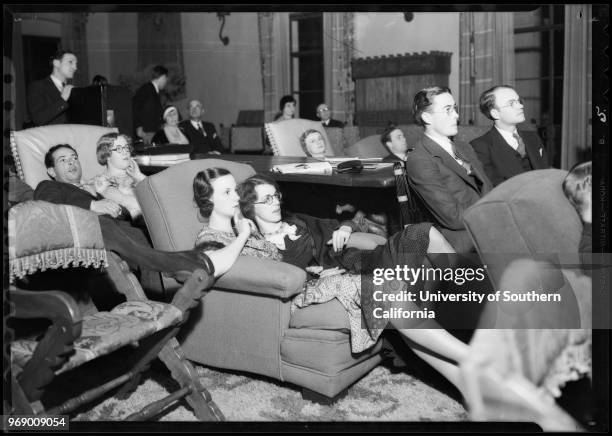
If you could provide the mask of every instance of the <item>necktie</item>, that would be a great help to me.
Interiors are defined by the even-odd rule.
[[[519,153],[522,158],[525,157],[526,153],[525,149],[525,145],[522,139],[518,134],[516,131],[513,133],[513,137],[517,140],[518,144],[517,152]]]

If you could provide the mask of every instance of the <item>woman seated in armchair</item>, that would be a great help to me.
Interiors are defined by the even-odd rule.
[[[98,141],[96,151],[98,163],[106,167],[105,171],[95,177],[92,181],[96,193],[106,198],[114,201],[126,209],[133,221],[141,220],[142,212],[134,191],[134,186],[145,178],[138,165],[131,156],[131,138],[126,135],[112,132],[104,135]]]
[[[163,113],[164,124],[162,128],[156,132],[151,141],[153,145],[170,144],[189,144],[189,140],[181,130],[179,126],[179,114],[177,108],[174,106],[168,106]]]
[[[304,291],[296,296],[292,302],[292,310],[337,298],[347,311],[351,327],[351,346],[354,353],[365,350],[375,344],[384,326],[362,329],[361,298],[361,250],[349,247],[357,244],[354,223],[323,220],[305,215],[299,215],[283,220],[281,215],[280,194],[274,182],[262,176],[248,178],[238,189],[232,175],[223,168],[210,168],[197,174],[194,180],[194,198],[201,214],[208,222],[196,237],[196,245],[209,253],[222,247],[233,247],[235,256],[225,261],[233,263],[239,255],[243,255],[288,262],[307,270],[314,278],[307,281]],[[412,346],[415,352],[461,389],[460,376],[457,364],[465,358],[469,347],[429,320],[422,326],[433,328],[399,329]],[[428,223],[409,225],[401,232],[394,235],[383,245],[376,245],[374,252],[387,262],[396,264],[419,262],[429,253],[452,253],[453,249],[439,232]],[[245,217],[240,215],[239,204]],[[351,274],[343,274],[347,269]]]

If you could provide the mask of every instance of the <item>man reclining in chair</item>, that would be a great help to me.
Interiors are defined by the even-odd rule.
[[[232,264],[225,260],[226,254],[220,251],[208,255],[198,250],[175,252],[168,252],[152,249],[143,229],[131,226],[129,222],[117,219],[122,208],[111,200],[101,198],[85,188],[82,182],[82,169],[77,152],[69,144],[59,144],[49,149],[45,157],[45,164],[53,180],[40,182],[34,193],[34,200],[46,201],[57,204],[63,204],[75,206],[95,212],[98,216],[105,248],[118,254],[133,267],[137,265],[141,271],[146,270],[172,273],[179,271],[192,271],[202,267],[211,275],[217,277],[227,271]]]

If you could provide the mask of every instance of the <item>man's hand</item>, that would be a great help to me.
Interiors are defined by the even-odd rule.
[[[128,166],[126,169],[127,174],[132,177],[135,181],[137,183],[138,183],[146,178],[146,177],[141,171],[138,165],[132,157]]]
[[[107,176],[103,174],[102,174],[95,176],[95,177],[93,181],[95,191],[99,194],[101,194],[106,191],[106,189],[110,186],[110,182]]]
[[[92,201],[90,205],[90,210],[98,214],[103,215],[109,215],[114,218],[117,218],[121,212],[121,206],[115,202],[111,200],[105,199],[101,199],[103,200]]]
[[[72,85],[67,85],[69,84],[65,85],[61,93],[61,98],[65,100],[66,101],[68,101],[69,98],[72,90],[74,86]]]
[[[144,131],[142,126],[140,126],[136,128],[136,135],[139,137],[144,139],[145,135]]]
[[[348,226],[341,226],[339,229],[333,232],[332,237],[326,244],[332,244],[334,251],[341,251],[346,244],[353,230]]]

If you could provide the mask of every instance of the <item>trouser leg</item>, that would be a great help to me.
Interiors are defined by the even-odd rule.
[[[191,250],[175,252],[171,252],[156,250],[148,246],[148,241],[141,229],[120,225],[112,218],[101,216],[99,220],[106,249],[113,251],[120,255],[126,262],[136,264],[142,269],[146,269],[163,272],[186,271],[192,271],[196,269],[204,267],[201,257],[202,253],[195,249]]]

